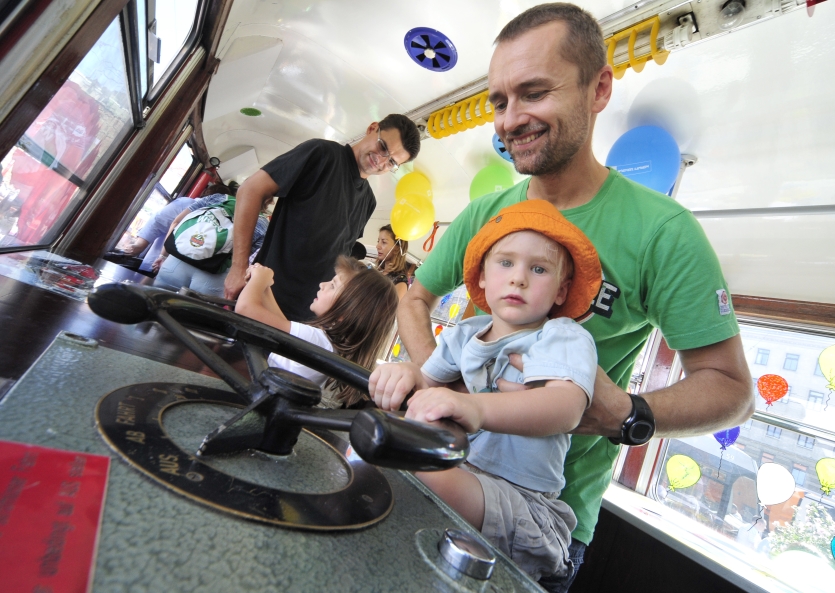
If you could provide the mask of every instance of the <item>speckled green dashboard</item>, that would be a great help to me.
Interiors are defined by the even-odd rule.
[[[97,555],[93,592],[155,592],[424,591],[536,591],[541,590],[501,554],[492,580],[485,583],[464,577],[456,581],[445,574],[438,563],[436,544],[444,527],[457,527],[476,533],[411,476],[403,472],[382,470],[394,490],[394,509],[383,521],[358,531],[316,532],[293,530],[246,520],[209,508],[159,486],[127,464],[107,446],[95,427],[95,406],[104,395],[130,384],[165,381],[226,389],[221,381],[102,347],[92,342],[62,334],[0,402],[0,439],[30,443],[62,449],[108,455],[113,458]],[[274,464],[269,470],[269,480],[283,488],[331,489],[345,479],[343,462],[324,458],[321,475],[311,474],[306,466],[289,467],[285,478]],[[301,442],[300,458],[315,460],[329,454],[315,444]],[[189,410],[179,409],[170,419],[171,427],[190,427]],[[262,469],[251,464],[244,468],[228,468],[255,481]],[[218,414],[209,408],[194,413]]]

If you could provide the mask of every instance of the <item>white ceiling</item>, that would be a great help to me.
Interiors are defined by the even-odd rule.
[[[347,142],[363,133],[369,123],[394,112],[407,112],[486,75],[494,38],[508,20],[537,1],[426,0],[422,2],[336,0],[310,1],[236,0],[220,45],[221,64],[209,90],[203,131],[210,152],[225,161],[247,153],[245,160],[254,169],[311,137]],[[613,99],[597,121],[594,150],[601,162],[619,136],[637,125],[658,124],[674,136],[682,152],[698,156],[698,163],[686,171],[676,198],[693,211],[835,204],[835,83],[835,3],[818,4],[813,19],[801,10],[672,53],[663,67],[650,63],[640,74],[630,70],[616,83]],[[831,232],[835,212],[823,215],[709,217],[702,219],[734,293],[835,303],[835,233]],[[424,173],[432,183],[437,219],[448,222],[466,205],[471,178],[489,162],[507,165],[491,148],[492,127],[488,125],[439,140],[425,139],[418,159],[395,175],[371,178],[379,205],[362,241],[373,245],[378,227],[388,222],[397,180],[412,169]],[[460,53],[457,65],[446,73],[433,73],[414,64],[403,48],[403,37],[410,28],[432,27],[448,35]],[[580,2],[599,19],[624,7],[619,0]],[[255,106],[263,115],[249,118],[238,110]],[[410,246],[410,252],[422,258],[421,239]]]

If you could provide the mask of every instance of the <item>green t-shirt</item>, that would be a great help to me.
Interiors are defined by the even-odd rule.
[[[600,292],[587,313],[579,320],[595,339],[600,365],[613,381],[623,388],[627,387],[635,360],[654,326],[660,329],[670,347],[677,350],[691,349],[717,343],[738,334],[739,329],[730,304],[729,293],[717,258],[700,225],[689,211],[670,198],[629,180],[613,169],[595,197],[583,206],[562,211],[563,215],[586,234],[598,250],[604,277]],[[467,244],[483,225],[502,208],[526,199],[529,179],[506,191],[487,195],[473,201],[452,223],[415,275],[426,289],[438,296],[446,294],[463,283],[463,262]],[[573,508],[579,522],[572,536],[588,545],[591,540],[603,494],[609,483],[618,447],[604,437],[575,435],[565,461],[566,486],[560,497]]]

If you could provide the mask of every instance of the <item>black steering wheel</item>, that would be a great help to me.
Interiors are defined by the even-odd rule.
[[[136,285],[108,284],[97,288],[88,296],[88,304],[95,313],[111,321],[126,324],[155,320],[168,329],[221,378],[242,398],[246,407],[208,434],[196,455],[208,455],[253,448],[280,455],[290,454],[302,427],[349,431],[351,447],[366,463],[411,471],[437,471],[459,466],[466,458],[470,446],[465,431],[451,420],[428,424],[406,420],[401,415],[376,409],[352,410],[328,410],[314,407],[322,398],[319,387],[306,379],[285,371],[267,367],[265,351],[273,352],[311,368],[367,394],[369,374],[368,370],[337,355],[279,330],[193,298],[157,288]],[[237,340],[242,345],[253,381],[249,381],[193,336],[185,326]],[[254,411],[265,419],[256,429],[230,429]]]

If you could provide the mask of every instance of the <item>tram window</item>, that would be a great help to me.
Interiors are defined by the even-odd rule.
[[[149,44],[148,51],[151,60],[151,88],[156,85],[185,45],[190,33],[196,22],[198,0],[147,0],[147,21],[149,25],[149,39],[155,38],[159,49]],[[140,4],[146,0],[139,0]]]
[[[144,227],[147,222],[172,200],[177,197],[176,191],[181,189],[182,185],[195,163],[192,149],[188,144],[184,144],[180,149],[142,206],[117,243],[116,250],[125,250],[138,235],[139,231]]]
[[[180,186],[185,176],[194,164],[194,158],[192,149],[188,144],[184,144],[177,154],[160,180],[160,184],[172,198],[177,197],[176,193]]]
[[[127,249],[147,222],[152,218],[164,207],[169,203],[169,196],[158,183],[154,188],[138,213],[123,234],[116,246],[116,250],[123,250]]]
[[[89,184],[96,177],[133,126],[120,21],[117,17],[12,149],[2,159],[2,181],[0,185],[0,248],[42,246],[52,242],[83,199]]]
[[[780,557],[788,551],[806,551],[817,559],[831,558],[831,543],[835,537],[835,499],[826,472],[818,474],[817,463],[826,458],[835,464],[835,405],[826,405],[826,378],[811,368],[798,365],[799,371],[792,369],[795,394],[809,391],[809,400],[794,396],[785,406],[769,405],[758,394],[755,416],[744,424],[736,440],[723,450],[718,435],[666,440],[663,445],[650,484],[653,498],[694,522],[691,529],[696,532],[705,527],[718,533],[732,555],[781,580],[791,589],[791,579],[782,567],[792,555]],[[764,369],[763,374],[780,374],[790,353],[799,358],[817,358],[822,351],[835,343],[835,336],[825,329],[816,334],[807,326],[800,331],[787,324],[780,327],[741,324],[741,336],[749,364],[761,361],[767,368],[770,357],[773,368]],[[759,470],[766,462],[783,466],[785,501],[761,506]],[[673,455],[686,455],[699,466],[701,478],[676,488],[677,475],[668,471],[668,462]],[[834,582],[835,566],[830,561],[810,561],[817,572],[816,582]],[[788,392],[782,399],[789,400]]]

